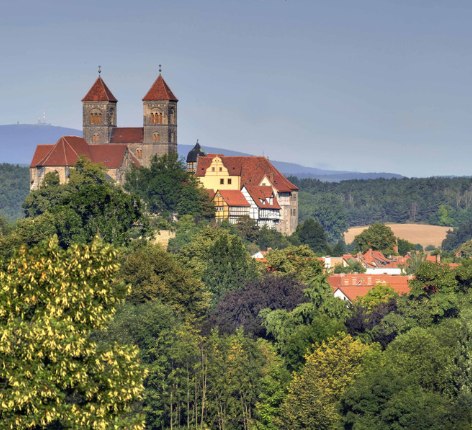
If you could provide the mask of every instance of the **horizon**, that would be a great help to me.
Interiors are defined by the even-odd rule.
[[[7,66],[0,71],[0,87],[4,96],[0,102],[0,120],[6,124],[33,124],[46,113],[46,121],[66,128],[81,129],[81,99],[96,79],[98,65],[102,65],[102,77],[118,100],[118,126],[140,126],[142,122],[141,99],[157,76],[159,63],[163,65],[163,77],[179,99],[179,143],[192,145],[198,137],[202,145],[249,153],[269,154],[271,159],[327,170],[396,173],[409,177],[470,176],[472,93],[471,84],[472,64],[467,43],[471,37],[472,4],[463,0],[450,4],[419,0],[395,2],[366,0],[353,2],[264,1],[223,4],[214,0],[175,3],[113,2],[113,8],[87,0],[78,4],[65,4],[56,0],[41,2],[22,1],[4,5],[0,33],[10,43],[3,49]],[[127,23],[125,32],[118,23]]]

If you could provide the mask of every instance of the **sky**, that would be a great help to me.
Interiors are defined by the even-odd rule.
[[[118,100],[118,126],[142,126],[142,98],[157,76],[160,63],[165,80],[178,98],[178,143],[193,144],[198,137],[201,144],[267,156],[271,159],[330,169],[369,172],[391,172],[418,177],[442,175],[472,175],[472,2],[468,0],[306,0],[104,0],[98,1],[16,0],[2,3],[0,17],[0,124],[36,123],[45,111],[48,123],[81,129],[82,111],[81,100],[97,77],[97,66],[101,65],[103,79]]]

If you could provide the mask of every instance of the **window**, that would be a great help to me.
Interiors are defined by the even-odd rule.
[[[151,124],[162,124],[163,122],[163,116],[162,112],[153,111],[150,115],[151,115]]]
[[[172,108],[171,108],[169,113],[170,117],[170,124],[175,124],[175,110]]]
[[[156,143],[160,142],[160,134],[158,132],[154,132],[152,135],[152,139],[154,143]]]
[[[102,116],[101,112],[97,110],[94,110],[90,112],[90,124],[93,125],[98,125],[102,124]]]
[[[212,172],[215,172],[215,167],[212,167]]]
[[[136,151],[136,157],[139,159],[143,158],[142,157],[142,148],[137,148]]]
[[[99,142],[99,135],[98,133],[94,133],[92,137],[92,143],[96,144],[97,143]]]
[[[224,184],[224,179],[220,179],[220,184]]]
[[[222,167],[219,167],[219,172],[222,172],[223,168],[222,170]]]
[[[228,179],[227,181],[228,185],[231,185],[232,183],[232,179]]]

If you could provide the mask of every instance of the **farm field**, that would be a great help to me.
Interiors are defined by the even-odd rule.
[[[409,224],[387,223],[385,224],[390,227],[395,235],[400,238],[415,244],[418,243],[424,247],[431,245],[436,247],[440,247],[448,231],[452,229],[452,227],[442,226],[438,226],[423,224]],[[347,244],[352,243],[355,237],[369,226],[357,226],[349,229],[344,235],[344,239]]]

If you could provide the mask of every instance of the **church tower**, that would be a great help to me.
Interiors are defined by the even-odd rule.
[[[102,79],[99,72],[99,76],[91,88],[82,100],[83,104],[83,137],[88,144],[101,144],[110,143],[110,139],[112,130],[117,125],[117,116],[116,111],[117,105],[117,101]]]
[[[172,92],[160,73],[158,77],[149,90],[143,99],[143,115],[144,137],[143,141],[144,151],[147,157],[152,158],[154,155],[161,156],[172,152],[177,153],[177,104],[178,100]]]

